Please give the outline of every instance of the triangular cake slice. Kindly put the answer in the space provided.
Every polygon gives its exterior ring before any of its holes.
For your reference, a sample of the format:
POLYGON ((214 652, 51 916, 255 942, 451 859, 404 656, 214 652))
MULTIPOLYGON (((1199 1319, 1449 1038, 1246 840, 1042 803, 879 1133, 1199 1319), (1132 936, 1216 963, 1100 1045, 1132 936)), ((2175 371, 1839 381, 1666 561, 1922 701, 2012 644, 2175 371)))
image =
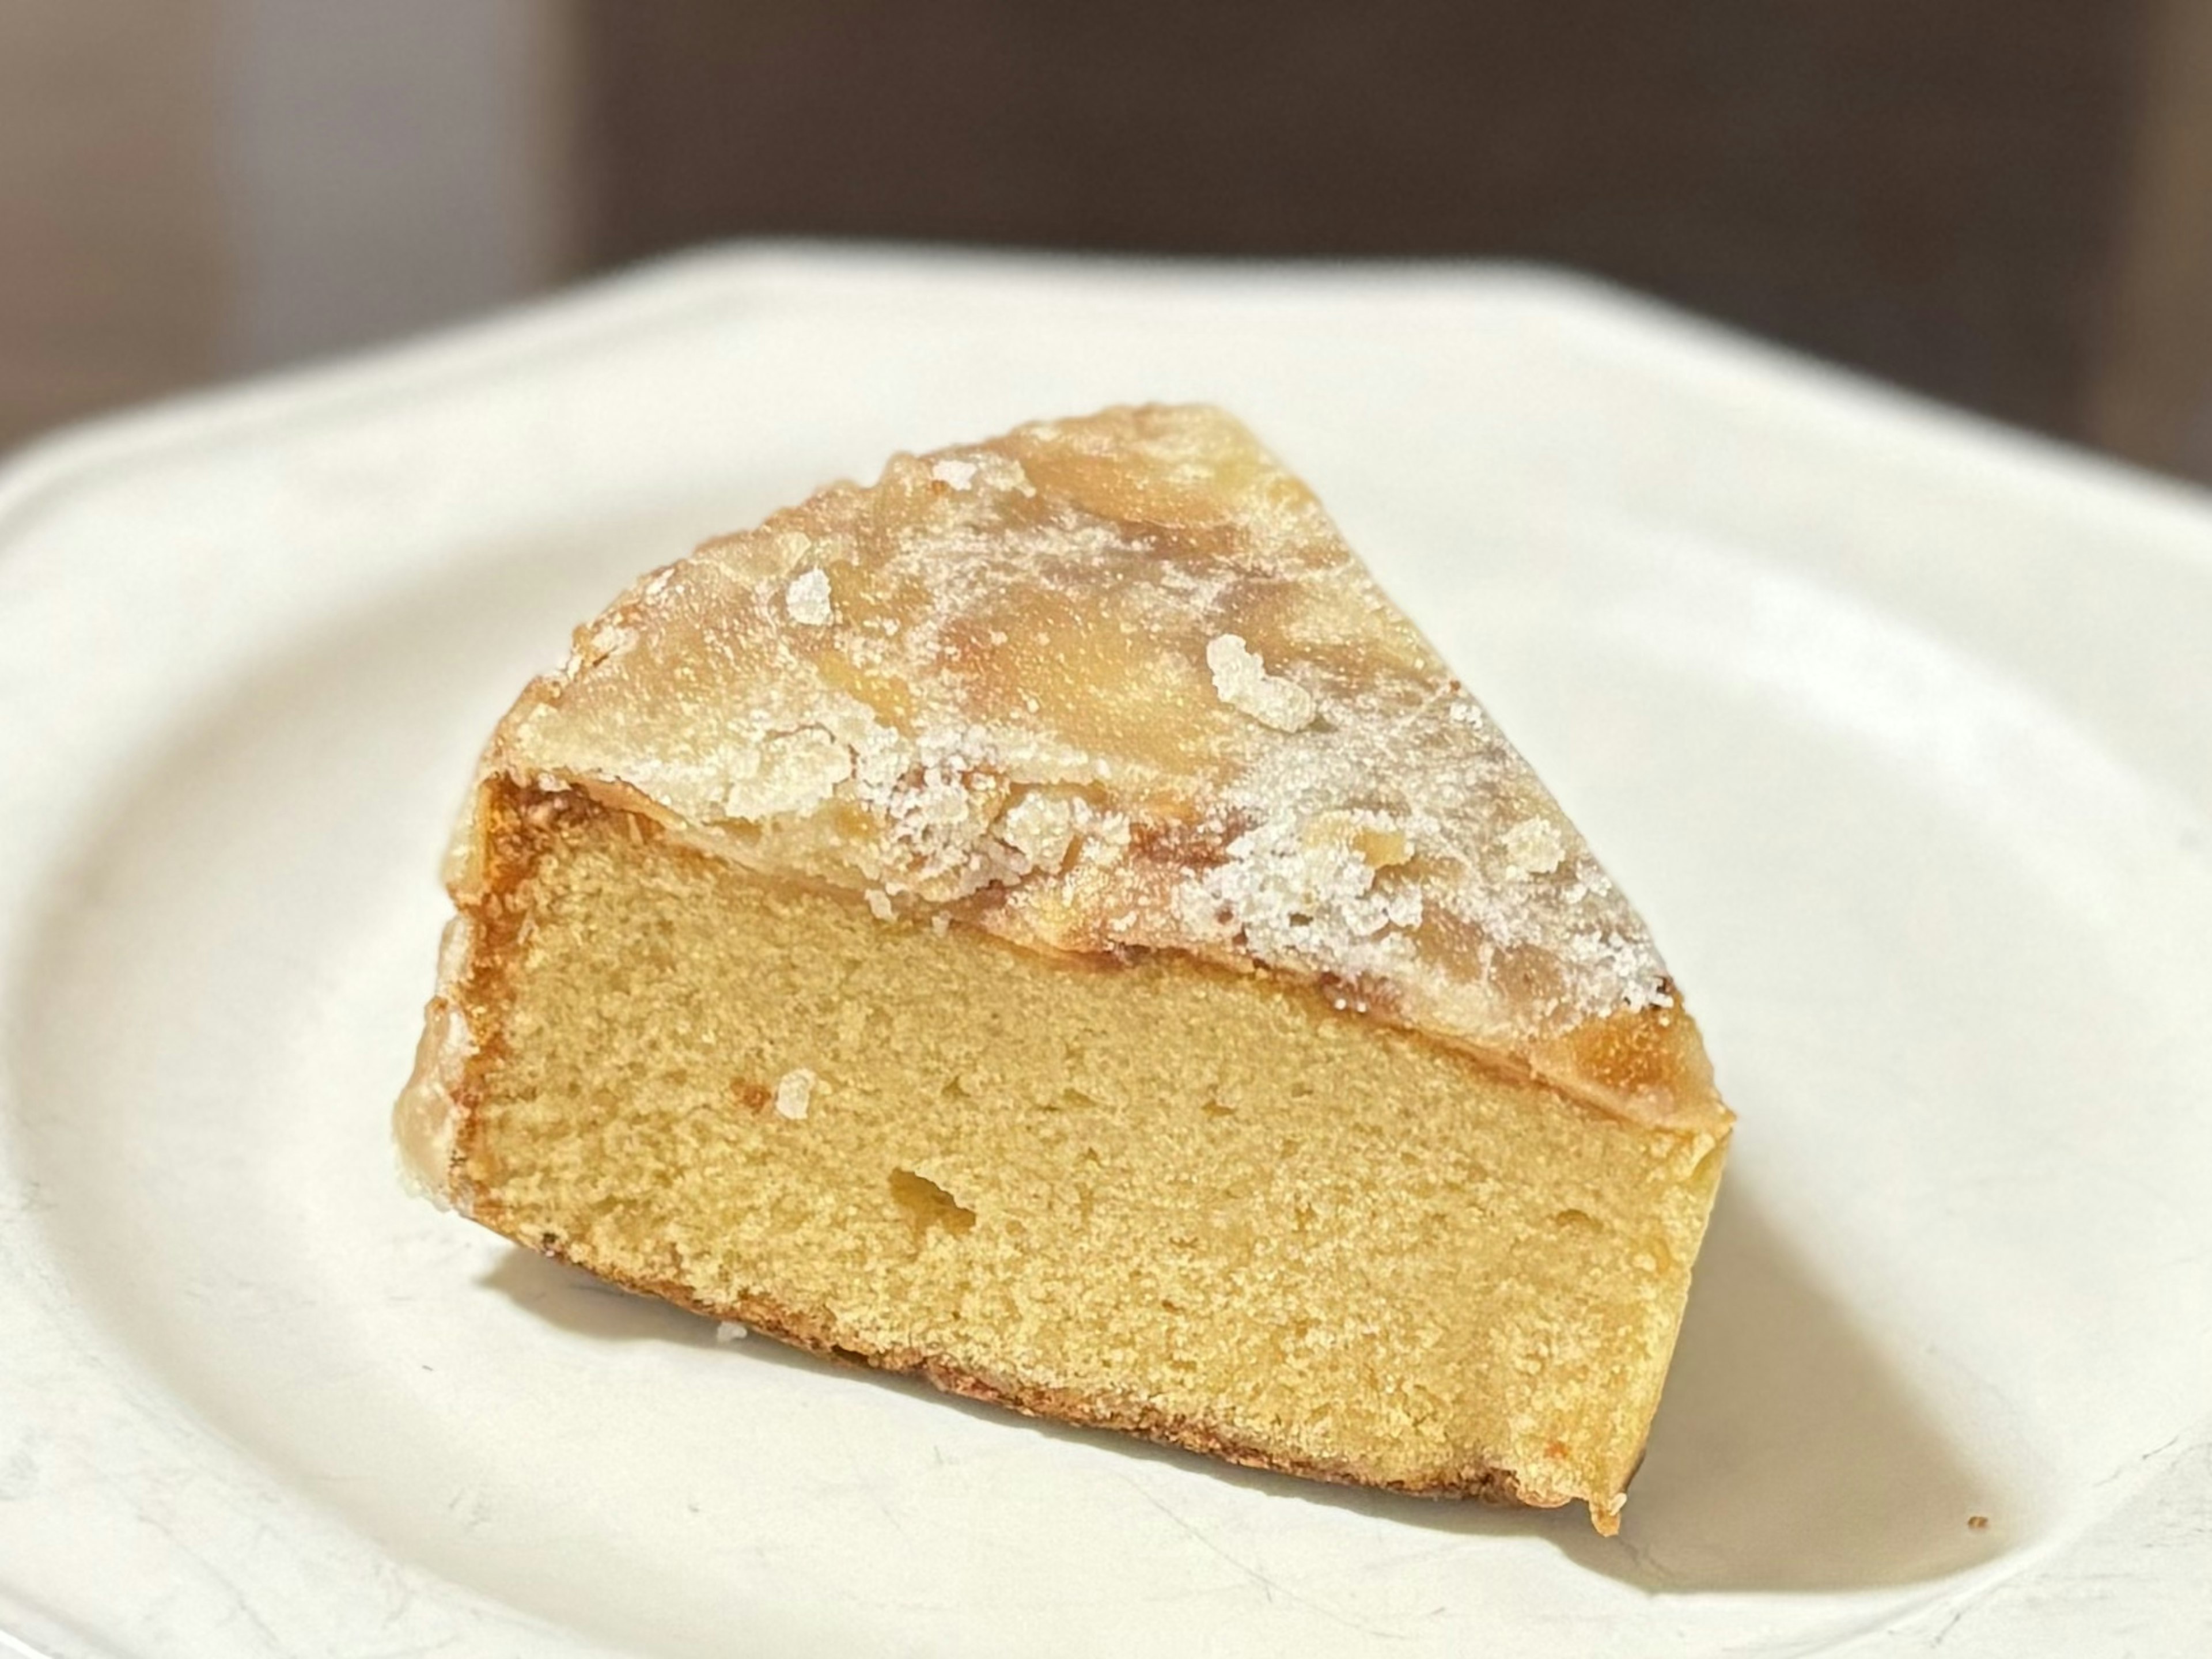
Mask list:
POLYGON ((759 1332, 1042 1416, 1122 1429, 1249 1465, 1407 1491, 1587 1505, 1613 1531, 1659 1396, 1730 1130, 1697 1032, 1642 922, 1524 762, 1355 559, 1312 495, 1222 412, 1151 406, 1023 428, 995 441, 892 460, 872 488, 844 483, 647 577, 579 635, 567 665, 528 687, 491 739, 448 871, 457 910, 398 1132, 410 1166, 439 1198, 520 1243, 759 1332))

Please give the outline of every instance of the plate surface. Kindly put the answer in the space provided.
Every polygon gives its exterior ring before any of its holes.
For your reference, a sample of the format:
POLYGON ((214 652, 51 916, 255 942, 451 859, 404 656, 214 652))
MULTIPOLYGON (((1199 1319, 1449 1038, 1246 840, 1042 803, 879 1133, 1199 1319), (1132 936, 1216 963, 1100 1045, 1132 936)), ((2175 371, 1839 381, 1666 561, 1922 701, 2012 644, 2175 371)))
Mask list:
POLYGON ((75 1655, 1355 1653, 1798 1654, 1854 1644, 1991 1654, 2185 1651, 2212 1626, 2212 512, 2199 497, 1869 388, 1570 278, 1485 268, 1364 274, 1102 266, 761 248, 697 257, 400 353, 86 428, 23 457, 0 480, 0 1650, 75 1655), (1152 397, 1223 402, 1315 484, 1359 550, 1528 754, 1645 912, 1699 1015, 1741 1127, 1666 1400, 1616 1543, 1583 1522, 1312 1487, 1012 1418, 809 1360, 594 1285, 403 1195, 385 1139, 445 908, 434 872, 477 744, 520 684, 635 573, 842 473, 1029 417, 1152 397))

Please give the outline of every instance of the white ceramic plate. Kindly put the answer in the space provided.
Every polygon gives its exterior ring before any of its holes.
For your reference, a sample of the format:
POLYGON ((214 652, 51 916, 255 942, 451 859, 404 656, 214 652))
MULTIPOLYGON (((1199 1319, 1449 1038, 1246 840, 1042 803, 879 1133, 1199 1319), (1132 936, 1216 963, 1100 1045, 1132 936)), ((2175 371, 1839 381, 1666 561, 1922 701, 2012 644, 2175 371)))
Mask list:
POLYGON ((2199 498, 1852 383, 1574 280, 1507 270, 1353 274, 1175 270, 763 250, 701 257, 390 356, 91 428, 21 458, 0 489, 0 1627, 54 1656, 514 1654, 1800 1654, 1859 1642, 1998 1655, 2183 1651, 2212 1621, 2212 514, 2199 498), (402 1195, 385 1139, 445 907, 433 873, 474 749, 514 690, 636 570, 890 453, 1143 397, 1225 402, 1317 486, 1354 543, 1528 751, 1647 913, 1701 1017, 1741 1127, 1665 1404, 1617 1543, 1584 1522, 1307 1486, 1021 1420, 804 1359, 582 1280, 402 1195))

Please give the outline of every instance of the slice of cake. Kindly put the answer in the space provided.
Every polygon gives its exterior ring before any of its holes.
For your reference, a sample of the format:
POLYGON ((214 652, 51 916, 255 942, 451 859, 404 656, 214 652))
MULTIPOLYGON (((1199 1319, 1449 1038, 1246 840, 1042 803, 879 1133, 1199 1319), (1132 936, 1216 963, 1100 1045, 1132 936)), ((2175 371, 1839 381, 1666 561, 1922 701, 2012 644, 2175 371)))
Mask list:
POLYGON ((1697 1032, 1642 922, 1528 768, 1351 554, 1314 497, 1230 417, 1207 408, 1146 407, 1024 428, 993 441, 893 460, 872 488, 844 483, 647 577, 580 635, 566 666, 528 687, 491 739, 450 864, 451 922, 415 1076, 396 1112, 404 1157, 431 1193, 498 1233, 618 1282, 805 1346, 1043 1416, 1122 1429, 1252 1466, 1421 1492, 1587 1505, 1610 1533, 1656 1407, 1730 1129, 1697 1032))

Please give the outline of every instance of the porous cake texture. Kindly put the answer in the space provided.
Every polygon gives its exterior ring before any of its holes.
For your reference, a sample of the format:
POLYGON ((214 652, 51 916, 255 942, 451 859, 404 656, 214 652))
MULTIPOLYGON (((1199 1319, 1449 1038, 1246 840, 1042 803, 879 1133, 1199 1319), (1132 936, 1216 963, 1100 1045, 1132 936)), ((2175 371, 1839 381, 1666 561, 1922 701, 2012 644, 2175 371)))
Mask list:
POLYGON ((397 1134, 429 1193, 519 1243, 754 1330, 1037 1414, 1124 1429, 1251 1465, 1408 1491, 1587 1505, 1611 1532, 1656 1406, 1730 1131, 1697 1030, 1641 921, 1530 769, 1351 554, 1316 501, 1231 417, 1205 407, 1143 407, 1023 428, 994 441, 892 461, 872 487, 843 483, 647 577, 579 635, 568 664, 525 690, 487 750, 447 872, 456 910, 397 1134))

